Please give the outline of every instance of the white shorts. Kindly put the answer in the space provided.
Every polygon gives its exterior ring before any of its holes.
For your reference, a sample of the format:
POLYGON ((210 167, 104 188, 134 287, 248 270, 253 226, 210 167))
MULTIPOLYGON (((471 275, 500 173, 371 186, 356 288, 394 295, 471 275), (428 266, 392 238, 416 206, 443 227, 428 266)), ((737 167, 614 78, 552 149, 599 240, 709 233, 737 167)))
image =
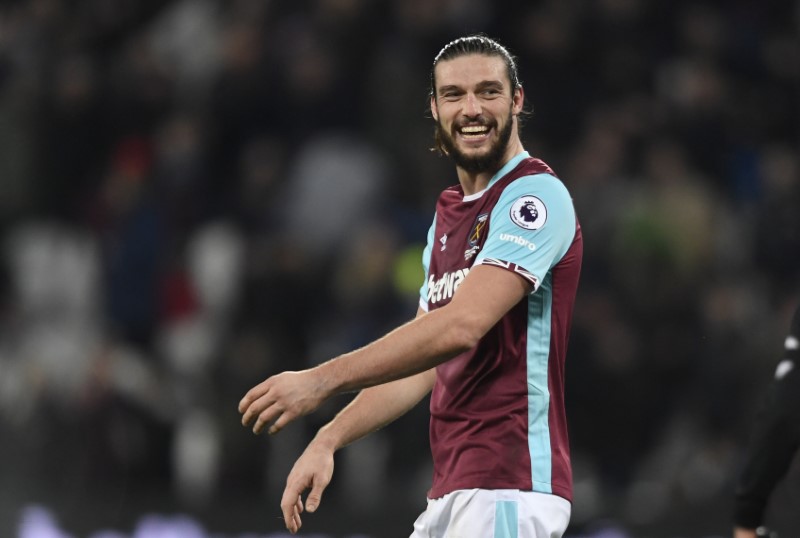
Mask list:
POLYGON ((410 538, 560 538, 567 529, 571 513, 571 503, 560 496, 527 491, 470 489, 451 492, 438 499, 428 500, 427 507, 414 524, 414 531, 410 538))

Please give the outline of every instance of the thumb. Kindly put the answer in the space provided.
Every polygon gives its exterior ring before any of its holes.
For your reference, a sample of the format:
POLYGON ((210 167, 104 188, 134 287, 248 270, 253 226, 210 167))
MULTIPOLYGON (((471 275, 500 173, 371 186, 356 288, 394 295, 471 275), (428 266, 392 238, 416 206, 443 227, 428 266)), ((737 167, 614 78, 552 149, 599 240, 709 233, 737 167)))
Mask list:
POLYGON ((315 512, 319 505, 320 505, 323 492, 327 484, 320 483, 318 482, 314 482, 312 489, 307 498, 306 505, 306 510, 311 513, 315 512))

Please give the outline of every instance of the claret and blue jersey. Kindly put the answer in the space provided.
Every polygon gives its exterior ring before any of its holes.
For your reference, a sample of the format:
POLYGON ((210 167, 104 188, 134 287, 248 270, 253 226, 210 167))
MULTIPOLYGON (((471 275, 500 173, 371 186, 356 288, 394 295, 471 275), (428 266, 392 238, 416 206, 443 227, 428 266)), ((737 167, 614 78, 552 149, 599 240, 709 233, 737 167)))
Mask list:
POLYGON ((440 195, 424 254, 425 280, 421 289, 421 308, 432 311, 447 304, 471 268, 478 264, 492 265, 514 272, 531 283, 533 292, 508 312, 473 349, 437 366, 437 378, 431 397, 430 437, 435 471, 429 497, 434 499, 455 490, 472 488, 533 490, 572 499, 572 478, 564 398, 564 364, 582 257, 582 236, 571 198, 565 186, 545 163, 524 152, 514 157, 492 178, 485 190, 466 197, 460 186, 448 188, 440 195))

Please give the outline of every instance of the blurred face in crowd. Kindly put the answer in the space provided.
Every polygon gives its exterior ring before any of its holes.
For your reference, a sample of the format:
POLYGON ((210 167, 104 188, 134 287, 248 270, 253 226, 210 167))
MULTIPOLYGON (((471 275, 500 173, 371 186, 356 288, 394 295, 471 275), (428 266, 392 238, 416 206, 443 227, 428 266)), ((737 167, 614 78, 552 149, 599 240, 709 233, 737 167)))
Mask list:
POLYGON ((471 173, 496 172, 515 150, 510 142, 518 140, 517 117, 523 106, 523 92, 521 88, 512 89, 504 59, 500 57, 481 54, 468 54, 439 62, 435 68, 435 92, 431 99, 431 109, 433 117, 437 124, 437 139, 445 153, 453 159, 457 166, 471 173))

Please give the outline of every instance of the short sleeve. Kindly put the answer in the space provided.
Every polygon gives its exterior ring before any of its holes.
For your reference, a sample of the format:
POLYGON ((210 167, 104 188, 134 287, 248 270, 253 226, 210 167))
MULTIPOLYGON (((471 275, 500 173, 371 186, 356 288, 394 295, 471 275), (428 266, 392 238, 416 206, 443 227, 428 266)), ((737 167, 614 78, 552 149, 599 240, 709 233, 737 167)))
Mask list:
POLYGON ((536 291, 549 270, 565 255, 573 240, 576 232, 576 221, 574 208, 570 194, 562 182, 551 174, 544 173, 519 178, 508 185, 504 190, 491 213, 489 234, 482 250, 475 263, 499 266, 518 273, 531 282, 536 291))

